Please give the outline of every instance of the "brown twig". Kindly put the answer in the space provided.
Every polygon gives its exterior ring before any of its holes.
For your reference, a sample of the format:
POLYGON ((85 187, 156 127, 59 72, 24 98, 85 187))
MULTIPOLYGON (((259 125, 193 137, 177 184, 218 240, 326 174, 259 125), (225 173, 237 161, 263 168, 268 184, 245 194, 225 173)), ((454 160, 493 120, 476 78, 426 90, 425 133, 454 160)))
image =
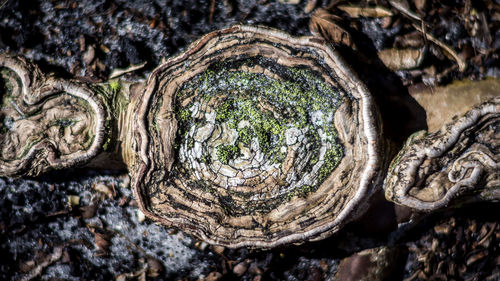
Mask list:
POLYGON ((211 0, 210 8, 209 19, 209 23, 212 24, 213 20, 213 16, 215 8, 215 0, 211 0))

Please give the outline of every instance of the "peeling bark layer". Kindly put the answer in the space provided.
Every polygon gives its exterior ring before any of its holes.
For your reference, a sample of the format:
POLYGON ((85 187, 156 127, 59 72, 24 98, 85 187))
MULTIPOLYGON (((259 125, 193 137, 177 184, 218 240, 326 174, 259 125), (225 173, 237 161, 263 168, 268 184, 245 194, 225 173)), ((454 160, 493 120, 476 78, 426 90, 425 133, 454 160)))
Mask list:
POLYGON ((110 119, 105 94, 98 94, 95 89, 87 85, 76 81, 59 79, 42 73, 34 64, 28 62, 22 58, 5 55, 0 55, 0 96, 2 103, 0 114, 1 127, 0 132, 0 176, 17 176, 26 175, 35 176, 52 169, 59 169, 87 163, 101 151, 103 145, 108 139, 106 129, 110 119))
POLYGON ((412 208, 426 211, 447 207, 451 201, 483 200, 500 201, 500 97, 475 107, 459 118, 455 119, 440 130, 431 134, 420 132, 410 138, 407 143, 390 165, 389 174, 385 181, 384 187, 387 199, 412 208))
POLYGON ((378 114, 369 92, 339 57, 323 40, 311 37, 295 38, 278 31, 260 27, 237 26, 208 34, 191 45, 186 52, 169 59, 153 71, 146 84, 144 92, 132 105, 132 140, 128 141, 137 156, 129 161, 132 185, 140 207, 147 216, 168 226, 177 227, 208 242, 233 247, 247 246, 272 247, 283 244, 324 238, 363 212, 376 184, 380 181, 382 149, 378 114))

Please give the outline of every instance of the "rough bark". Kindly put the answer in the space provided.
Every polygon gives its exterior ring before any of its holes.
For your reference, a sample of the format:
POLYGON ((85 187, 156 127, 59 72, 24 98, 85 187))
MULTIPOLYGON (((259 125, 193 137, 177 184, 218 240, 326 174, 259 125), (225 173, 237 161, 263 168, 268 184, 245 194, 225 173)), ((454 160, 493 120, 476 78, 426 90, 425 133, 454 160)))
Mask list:
POLYGON ((0 55, 0 92, 2 103, 0 111, 1 124, 0 139, 0 176, 38 175, 51 169, 60 169, 87 163, 99 153, 109 137, 110 112, 107 105, 108 97, 104 94, 98 93, 98 89, 78 81, 61 79, 42 73, 37 66, 20 57, 5 55, 0 55))
POLYGON ((475 107, 459 118, 455 119, 438 131, 431 134, 420 132, 411 137, 407 143, 390 165, 390 169, 384 185, 386 198, 399 204, 405 205, 415 209, 428 211, 448 207, 452 201, 461 202, 472 200, 487 200, 496 201, 500 200, 500 97, 475 107))
POLYGON ((312 37, 294 38, 279 31, 260 27, 237 26, 208 34, 192 44, 184 53, 169 59, 153 71, 146 84, 144 92, 135 105, 134 140, 137 156, 131 169, 132 185, 141 208, 147 216, 169 226, 177 227, 210 243, 236 247, 244 246, 273 247, 282 244, 323 238, 331 234, 364 211, 369 198, 380 179, 382 150, 377 109, 364 85, 334 51, 323 40, 312 37))

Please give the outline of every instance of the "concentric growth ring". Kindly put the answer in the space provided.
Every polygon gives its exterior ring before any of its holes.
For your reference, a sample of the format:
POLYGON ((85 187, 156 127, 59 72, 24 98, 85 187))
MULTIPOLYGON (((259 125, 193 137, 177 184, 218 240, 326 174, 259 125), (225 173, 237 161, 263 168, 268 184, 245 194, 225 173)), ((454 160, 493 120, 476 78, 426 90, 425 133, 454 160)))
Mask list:
POLYGON ((233 247, 244 246, 272 247, 281 244, 323 237, 333 232, 364 210, 365 203, 379 179, 379 155, 381 147, 377 131, 378 117, 370 96, 363 86, 332 50, 320 39, 310 37, 294 38, 275 30, 244 26, 236 27, 208 34, 190 46, 186 52, 169 60, 154 71, 147 82, 143 96, 135 107, 137 124, 134 136, 138 156, 131 172, 135 192, 141 207, 148 216, 170 226, 178 227, 209 242, 233 247))

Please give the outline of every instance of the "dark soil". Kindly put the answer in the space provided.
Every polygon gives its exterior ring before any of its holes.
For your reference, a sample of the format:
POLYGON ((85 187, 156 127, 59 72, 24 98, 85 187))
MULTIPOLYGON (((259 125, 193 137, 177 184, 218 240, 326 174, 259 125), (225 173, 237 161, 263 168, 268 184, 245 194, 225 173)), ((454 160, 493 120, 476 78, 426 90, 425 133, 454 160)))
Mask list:
MULTIPOLYGON (((175 279, 194 280, 330 280, 334 278, 341 260, 360 250, 387 245, 405 250, 398 252, 402 265, 387 276, 388 280, 500 280, 498 204, 485 204, 437 213, 426 217, 415 226, 396 225, 394 205, 381 203, 384 212, 371 212, 368 216, 325 241, 264 251, 248 249, 231 250, 209 246, 182 233, 142 219, 130 190, 125 172, 99 171, 80 169, 54 172, 39 178, 0 179, 0 280, 37 279, 45 280, 171 280, 175 279)), ((128 75, 128 79, 143 79, 164 58, 180 53, 191 42, 208 32, 238 23, 266 25, 284 30, 294 35, 310 35, 309 22, 312 12, 306 13, 305 8, 309 1, 303 0, 298 5, 262 0, 189 1, 185 0, 161 1, 26 1, 0 0, 0 51, 23 55, 35 61, 46 71, 65 77, 77 76, 90 81, 106 81, 112 70, 146 62, 146 66, 128 75)), ((453 49, 468 64, 464 72, 458 69, 456 61, 436 45, 423 39, 412 25, 413 21, 384 1, 361 1, 358 5, 377 4, 393 10, 392 20, 367 18, 353 19, 326 0, 318 0, 314 8, 329 7, 329 12, 340 17, 337 24, 349 33, 357 48, 334 43, 376 95, 383 115, 386 133, 399 145, 410 133, 425 127, 425 113, 407 94, 407 86, 446 84, 458 79, 480 79, 499 76, 500 71, 500 3, 496 1, 409 1, 409 8, 422 16, 430 33, 453 49), (390 72, 376 57, 380 49, 408 47, 425 48, 427 53, 422 65, 412 70, 390 72), (402 118, 392 118, 396 113, 402 118)))

